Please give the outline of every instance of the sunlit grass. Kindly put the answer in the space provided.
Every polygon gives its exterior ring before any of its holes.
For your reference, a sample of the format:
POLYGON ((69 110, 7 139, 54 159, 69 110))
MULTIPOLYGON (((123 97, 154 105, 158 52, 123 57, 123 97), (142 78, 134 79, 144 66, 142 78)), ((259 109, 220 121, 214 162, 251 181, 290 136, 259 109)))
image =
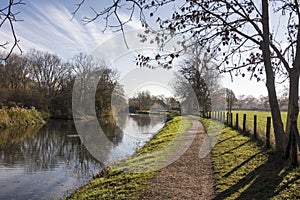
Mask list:
MULTIPOLYGON (((235 110, 233 111, 232 112, 232 117, 233 117, 232 121, 233 127, 236 127, 236 114, 238 114, 238 124, 240 129, 242 129, 243 125, 243 115, 246 114, 246 131, 247 131, 253 134, 254 132, 254 115, 258 116, 257 117, 257 134, 258 138, 262 141, 266 140, 265 132, 266 134, 267 117, 271 117, 271 112, 267 111, 259 111, 239 110, 240 111, 235 110)), ((275 139, 273 126, 272 122, 272 118, 271 120, 270 137, 271 141, 271 145, 275 146, 275 139)), ((287 112, 282 112, 281 115, 284 127, 285 127, 287 112)), ((300 131, 300 126, 298 126, 298 127, 300 131)), ((299 118, 300 119, 300 115, 299 118)), ((299 121, 300 124, 300 120, 299 121)))
POLYGON ((130 173, 130 167, 137 167, 136 162, 141 167, 145 167, 146 170, 156 159, 151 153, 163 148, 169 144, 176 136, 181 135, 186 132, 191 125, 191 122, 180 117, 176 117, 167 122, 165 126, 143 147, 137 151, 134 155, 127 158, 114 164, 101 174, 99 178, 92 180, 86 185, 75 191, 68 199, 137 199, 147 187, 153 177, 157 175, 160 171, 152 171, 140 173, 130 173))
MULTIPOLYGON (((258 130, 265 131, 266 129, 267 117, 271 117, 271 112, 267 111, 253 111, 245 110, 241 110, 239 111, 232 111, 233 115, 233 123, 235 123, 236 113, 240 114, 239 115, 239 126, 242 127, 243 121, 243 114, 246 114, 247 116, 247 126, 251 128, 252 131, 253 129, 254 119, 254 115, 257 115, 257 126, 258 130)), ((282 121, 285 128, 287 113, 288 112, 281 112, 282 121)), ((300 116, 299 114, 298 120, 299 126, 300 124, 300 116)), ((273 130, 273 125, 271 122, 271 127, 273 130)), ((300 129, 300 126, 299 127, 300 129)))
MULTIPOLYGON (((292 169, 287 162, 283 161, 280 157, 271 151, 260 146, 251 138, 240 133, 236 130, 233 130, 226 126, 219 135, 217 144, 214 146, 212 151, 213 163, 216 179, 216 187, 217 195, 216 199, 300 199, 300 168, 292 169)), ((207 119, 201 119, 205 127, 211 130, 219 131, 220 123, 218 122, 207 119)))
POLYGON ((0 109, 0 128, 11 127, 28 125, 32 125, 37 124, 44 123, 43 117, 42 113, 33 108, 31 109, 27 109, 16 107, 17 108, 4 109, 0 109))

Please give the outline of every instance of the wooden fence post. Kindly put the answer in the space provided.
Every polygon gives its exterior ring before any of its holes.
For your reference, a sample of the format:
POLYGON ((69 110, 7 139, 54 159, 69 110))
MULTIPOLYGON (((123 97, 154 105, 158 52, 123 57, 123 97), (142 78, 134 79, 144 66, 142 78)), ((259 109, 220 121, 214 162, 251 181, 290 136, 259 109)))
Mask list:
POLYGON ((224 112, 221 112, 222 116, 221 117, 221 122, 224 123, 224 112))
POLYGON ((226 124, 229 125, 229 112, 227 112, 226 116, 227 114, 226 119, 226 124))
POLYGON ((254 129, 253 130, 254 138, 257 138, 257 115, 254 115, 254 129))
POLYGON ((223 111, 222 113, 222 122, 223 124, 225 119, 224 116, 225 116, 223 111))
POLYGON ((243 114, 243 132, 246 132, 246 114, 243 114))
POLYGON ((266 147, 269 148, 270 148, 270 135, 271 121, 271 117, 267 117, 266 132, 266 147))
POLYGON ((235 128, 238 129, 239 129, 239 124, 238 120, 239 116, 238 118, 238 113, 236 113, 236 119, 235 128))
POLYGON ((233 113, 230 113, 230 127, 233 127, 233 113))

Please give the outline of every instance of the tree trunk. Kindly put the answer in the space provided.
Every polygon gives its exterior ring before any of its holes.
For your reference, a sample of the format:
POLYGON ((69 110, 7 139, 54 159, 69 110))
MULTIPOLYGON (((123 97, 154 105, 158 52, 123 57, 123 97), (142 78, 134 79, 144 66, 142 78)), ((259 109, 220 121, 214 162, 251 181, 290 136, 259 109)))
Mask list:
POLYGON ((291 158, 293 166, 298 164, 297 155, 297 145, 296 138, 297 137, 292 134, 298 134, 298 133, 291 132, 290 134, 292 124, 297 127, 299 108, 298 102, 299 90, 299 72, 296 67, 292 68, 289 74, 289 95, 288 110, 286 124, 287 142, 288 140, 285 151, 285 159, 291 158))
POLYGON ((298 166, 298 160, 297 147, 298 145, 300 149, 300 144, 299 133, 297 127, 297 125, 295 121, 291 121, 288 142, 286 150, 285 158, 288 159, 290 156, 291 158, 291 162, 293 166, 298 166))
MULTIPOLYGON (((286 125, 286 132, 288 135, 288 142, 286 150, 285 158, 286 158, 290 157, 293 165, 298 165, 297 148, 298 150, 297 145, 298 146, 300 150, 300 139, 297 125, 299 110, 298 100, 299 94, 299 86, 300 64, 300 27, 298 27, 296 47, 296 53, 295 58, 293 62, 293 68, 290 68, 289 73, 289 79, 290 83, 289 88, 289 92, 288 111, 286 125)), ((299 5, 298 1, 294 1, 295 5, 294 6, 298 9, 299 5)), ((300 17, 298 12, 298 19, 300 17)))
POLYGON ((268 0, 262 0, 262 13, 263 19, 262 17, 263 31, 263 40, 261 44, 264 61, 267 83, 266 83, 271 111, 272 118, 274 130, 276 146, 276 151, 277 151, 283 155, 285 150, 285 135, 281 116, 277 97, 275 87, 275 80, 274 73, 272 67, 271 61, 270 42, 269 18, 269 10, 268 0))
POLYGON ((289 133, 291 124, 292 120, 293 121, 297 122, 298 118, 299 108, 298 102, 299 90, 299 72, 295 69, 297 68, 292 68, 289 75, 289 95, 288 110, 286 124, 286 133, 289 133))

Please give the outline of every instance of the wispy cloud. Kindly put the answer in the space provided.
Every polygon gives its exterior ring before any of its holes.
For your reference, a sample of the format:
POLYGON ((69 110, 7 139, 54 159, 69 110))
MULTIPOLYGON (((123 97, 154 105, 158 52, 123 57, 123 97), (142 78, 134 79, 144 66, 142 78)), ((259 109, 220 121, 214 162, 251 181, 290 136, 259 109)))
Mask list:
MULTIPOLYGON (((99 20, 99 21, 84 25, 80 18, 76 17, 72 19, 71 10, 64 5, 61 1, 56 0, 52 1, 42 1, 38 2, 34 1, 27 2, 22 13, 21 17, 24 21, 17 22, 15 27, 21 47, 24 52, 32 48, 55 53, 65 58, 69 58, 72 57, 79 52, 85 52, 90 53, 104 42, 113 36, 120 35, 120 33, 115 33, 109 30, 107 30, 103 35, 104 21, 99 20)), ((8 41, 12 42, 11 34, 8 28, 2 28, 0 32, 1 41, 8 41)), ((141 29, 141 24, 137 19, 133 18, 131 22, 126 25, 126 30, 141 29)), ((129 15, 125 13, 120 13, 121 20, 128 19, 129 15)), ((86 12, 91 12, 90 10, 86 10, 86 12)))
MULTIPOLYGON (((103 36, 95 24, 85 25, 82 22, 75 18, 72 20, 71 12, 61 3, 50 3, 38 4, 33 2, 29 2, 25 5, 28 6, 22 14, 23 21, 16 23, 15 27, 22 50, 26 52, 28 50, 33 48, 58 54, 63 57, 70 57, 79 52, 89 52, 104 41, 106 38, 110 37, 109 33, 103 36)), ((9 28, 4 27, 0 32, 1 41, 13 43, 12 37, 9 28)))

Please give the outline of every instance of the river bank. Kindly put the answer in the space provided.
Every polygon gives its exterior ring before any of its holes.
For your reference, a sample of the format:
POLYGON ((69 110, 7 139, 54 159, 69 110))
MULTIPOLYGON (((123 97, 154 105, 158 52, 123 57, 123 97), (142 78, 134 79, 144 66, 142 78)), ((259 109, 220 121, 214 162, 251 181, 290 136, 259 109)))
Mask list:
POLYGON ((133 173, 128 170, 128 166, 133 167, 138 162, 141 167, 145 166, 146 167, 150 165, 154 162, 155 158, 150 154, 168 145, 175 137, 184 133, 191 127, 191 122, 181 117, 174 117, 172 120, 168 121, 165 125, 157 134, 132 156, 131 156, 114 164, 101 173, 98 177, 92 180, 86 185, 78 189, 70 196, 66 199, 137 199, 146 189, 153 177, 155 177, 161 170, 138 173, 133 173))
POLYGON ((28 109, 16 107, 14 108, 4 109, 0 109, 0 128, 9 128, 21 126, 25 126, 32 125, 41 124, 45 123, 44 116, 46 115, 33 108, 29 109, 28 109))

